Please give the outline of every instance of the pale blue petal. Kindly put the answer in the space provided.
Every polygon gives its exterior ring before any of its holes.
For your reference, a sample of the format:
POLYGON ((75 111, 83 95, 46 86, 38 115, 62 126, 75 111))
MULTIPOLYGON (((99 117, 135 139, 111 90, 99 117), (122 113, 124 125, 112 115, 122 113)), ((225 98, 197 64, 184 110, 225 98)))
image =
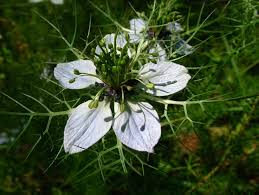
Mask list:
POLYGON ((152 63, 148 63, 144 65, 142 69, 140 70, 139 75, 143 82, 147 84, 151 83, 155 86, 152 88, 148 88, 145 86, 143 86, 143 90, 155 96, 167 96, 175 93, 183 89, 187 86, 187 84, 191 77, 188 73, 187 69, 183 66, 172 62, 166 61, 161 61, 156 64, 152 63))
POLYGON ((68 62, 64 63, 58 63, 54 70, 54 75, 55 77, 60 83, 64 88, 73 89, 80 89, 85 88, 97 82, 101 83, 103 81, 101 81, 97 78, 93 76, 83 75, 79 75, 75 74, 75 71, 79 71, 80 73, 84 73, 94 75, 96 75, 96 68, 91 60, 77 60, 75 61, 68 62))
POLYGON ((80 152, 88 148, 94 144, 104 136, 108 132, 111 127, 112 123, 112 113, 110 107, 110 103, 105 101, 99 102, 98 107, 94 109, 89 109, 89 103, 93 100, 90 100, 81 104, 74 110, 70 116, 65 127, 64 136, 64 146, 65 152, 74 153, 80 152))
POLYGON ((161 126, 159 120, 158 114, 154 109, 149 103, 143 102, 135 103, 127 102, 125 106, 125 111, 121 112, 119 103, 115 103, 115 108, 114 106, 115 113, 115 117, 114 121, 113 128, 118 139, 125 145, 135 150, 141 151, 145 151, 151 153, 154 151, 154 147, 158 142, 161 135, 161 126))

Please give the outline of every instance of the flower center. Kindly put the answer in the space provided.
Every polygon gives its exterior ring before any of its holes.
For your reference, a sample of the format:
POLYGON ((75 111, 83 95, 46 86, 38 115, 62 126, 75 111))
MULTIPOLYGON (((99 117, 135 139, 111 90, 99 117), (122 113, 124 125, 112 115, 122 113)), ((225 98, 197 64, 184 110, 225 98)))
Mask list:
POLYGON ((102 52, 96 57, 95 62, 97 70, 97 74, 102 80, 102 81, 112 89, 116 91, 119 90, 122 84, 133 77, 131 70, 130 64, 131 60, 129 56, 131 54, 130 53, 127 46, 126 48, 127 43, 122 49, 119 44, 118 46, 116 43, 107 45, 105 46, 104 44, 100 43, 100 48, 102 52))

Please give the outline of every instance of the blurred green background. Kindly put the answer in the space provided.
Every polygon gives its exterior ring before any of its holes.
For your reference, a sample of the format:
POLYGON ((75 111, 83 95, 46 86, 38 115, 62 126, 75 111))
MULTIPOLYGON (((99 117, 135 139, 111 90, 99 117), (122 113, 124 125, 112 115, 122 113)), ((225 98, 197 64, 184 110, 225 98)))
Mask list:
MULTIPOLYGON (((240 0, 236 1, 220 0, 203 1, 199 0, 160 0, 156 2, 163 15, 172 20, 178 19, 185 30, 181 36, 186 40, 193 35, 189 43, 195 47, 194 53, 176 61, 188 67, 192 78, 186 91, 171 97, 175 100, 184 100, 191 98, 198 100, 214 98, 222 101, 198 105, 188 106, 188 115, 194 121, 193 125, 185 119, 183 109, 178 106, 171 106, 167 113, 173 123, 175 132, 171 131, 163 113, 163 107, 152 103, 160 113, 162 126, 162 137, 153 154, 147 154, 125 149, 125 156, 127 160, 127 174, 123 170, 117 150, 105 153, 100 142, 85 152, 69 156, 62 151, 63 132, 67 116, 54 117, 49 124, 47 117, 37 117, 19 116, 3 112, 26 112, 26 110, 14 102, 12 98, 33 110, 40 112, 45 112, 41 105, 24 94, 32 96, 55 111, 65 110, 50 93, 63 100, 65 99, 72 105, 79 96, 79 101, 85 101, 88 97, 88 91, 62 91, 53 81, 53 69, 57 63, 75 58, 58 34, 40 15, 55 25, 67 40, 72 41, 76 28, 74 47, 82 51, 87 43, 102 35, 116 31, 116 28, 111 21, 85 0, 68 0, 62 5, 54 5, 48 0, 34 4, 24 0, 0 0, 0 91, 5 94, 0 94, 0 194, 154 194, 259 194, 259 168, 258 137, 259 129, 257 108, 259 87, 258 67, 259 59, 258 28, 259 18, 258 11, 259 5, 256 0, 240 0), (89 23, 91 30, 88 36, 89 23), (16 139, 24 129, 24 133, 16 139), (48 132, 44 133, 47 125, 48 132)), ((102 9, 122 25, 129 27, 129 19, 137 17, 134 9, 149 16, 154 2, 150 0, 143 1, 131 0, 94 0, 94 4, 102 9)), ((105 137, 108 148, 113 146, 116 141, 113 132, 105 137)), ((94 45, 90 44, 85 53, 89 53, 94 45)))

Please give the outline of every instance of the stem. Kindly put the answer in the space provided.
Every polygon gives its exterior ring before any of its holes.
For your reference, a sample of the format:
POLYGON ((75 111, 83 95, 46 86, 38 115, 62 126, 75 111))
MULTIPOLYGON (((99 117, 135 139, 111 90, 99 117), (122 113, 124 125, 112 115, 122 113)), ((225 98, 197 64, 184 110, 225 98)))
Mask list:
POLYGON ((152 101, 154 101, 158 103, 165 104, 165 105, 168 104, 179 105, 183 106, 193 104, 211 103, 219 102, 232 101, 244 99, 246 99, 259 96, 259 94, 254 94, 256 95, 244 96, 231 98, 219 100, 209 99, 205 100, 189 101, 191 100, 181 101, 176 101, 167 99, 163 99, 161 98, 148 95, 142 95, 143 98, 146 98, 152 101))
POLYGON ((38 116, 53 116, 51 117, 62 115, 68 115, 71 111, 72 110, 68 110, 64 111, 54 112, 38 113, 34 112, 30 113, 26 113, 10 112, 0 112, 0 115, 9 115, 24 116, 33 116, 31 117, 38 116))
POLYGON ((125 157, 123 153, 123 149, 122 146, 123 148, 122 144, 118 138, 117 140, 117 147, 119 152, 120 158, 120 159, 124 173, 127 173, 127 169, 125 163, 125 157))

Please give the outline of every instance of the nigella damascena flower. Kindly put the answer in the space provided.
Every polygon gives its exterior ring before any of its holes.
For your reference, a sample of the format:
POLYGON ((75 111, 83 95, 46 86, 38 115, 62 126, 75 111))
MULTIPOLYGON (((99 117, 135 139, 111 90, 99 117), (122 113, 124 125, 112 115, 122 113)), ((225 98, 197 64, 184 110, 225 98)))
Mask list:
MULTIPOLYGON (((50 0, 51 3, 58 5, 62 5, 64 2, 64 0, 50 0)), ((31 4, 32 3, 38 3, 44 1, 42 0, 29 0, 31 4)))
POLYGON ((127 44, 122 37, 117 36, 117 38, 112 34, 105 37, 106 42, 101 45, 99 49, 96 49, 97 56, 95 62, 80 59, 75 61, 57 64, 54 70, 54 75, 64 88, 73 89, 80 89, 89 87, 94 84, 101 88, 94 98, 83 103, 72 110, 64 130, 64 148, 66 152, 73 153, 81 152, 94 144, 99 140, 112 128, 120 141, 125 145, 133 149, 140 151, 153 152, 154 146, 158 143, 161 133, 161 127, 157 113, 151 104, 143 101, 138 101, 131 94, 137 95, 137 91, 141 90, 155 96, 166 96, 177 92, 185 88, 190 78, 186 68, 184 66, 171 62, 146 63, 138 70, 132 70, 130 58, 127 53, 127 44), (111 45, 109 43, 115 43, 116 47, 111 45), (111 107, 113 106, 113 113, 111 107))

